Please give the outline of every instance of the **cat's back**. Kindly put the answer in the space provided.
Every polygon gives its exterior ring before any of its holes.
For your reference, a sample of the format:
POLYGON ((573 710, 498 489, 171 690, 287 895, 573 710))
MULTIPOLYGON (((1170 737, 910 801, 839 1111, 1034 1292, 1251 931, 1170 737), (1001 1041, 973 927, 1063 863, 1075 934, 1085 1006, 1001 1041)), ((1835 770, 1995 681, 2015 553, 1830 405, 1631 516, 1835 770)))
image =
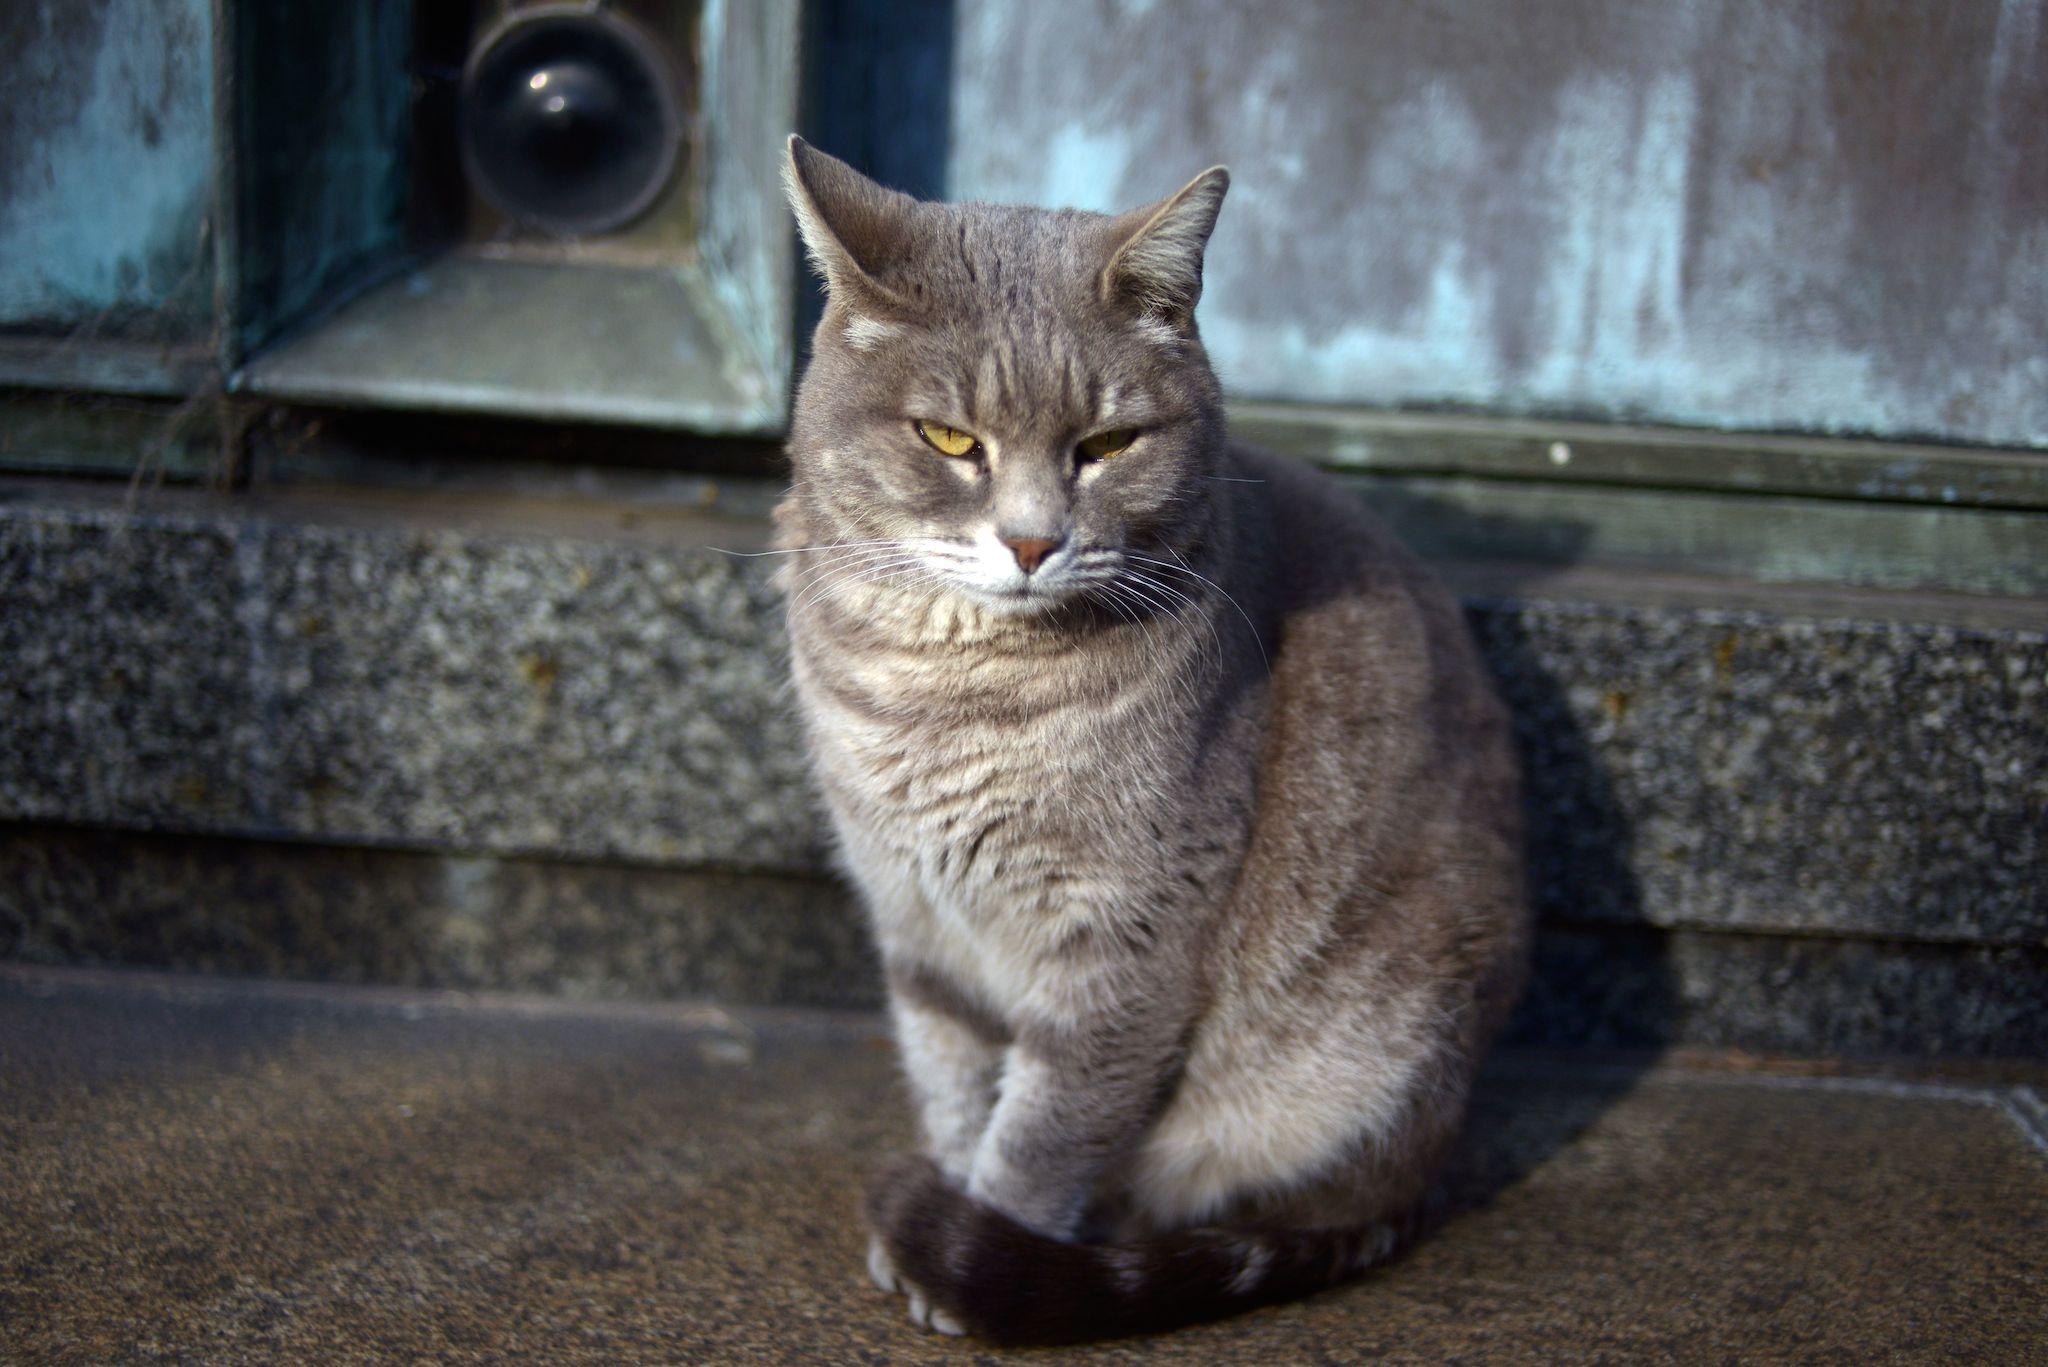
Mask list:
POLYGON ((1275 671, 1292 670, 1319 681, 1338 695, 1358 693, 1357 685, 1370 682, 1380 688, 1451 690, 1483 708, 1494 696, 1454 596, 1352 489, 1302 461, 1232 444, 1226 478, 1236 492, 1248 589, 1256 596, 1281 649, 1275 671))
POLYGON ((1462 958, 1468 980, 1510 979, 1524 934, 1519 776, 1508 717, 1454 596, 1352 490, 1300 461, 1233 447, 1231 472, 1244 511, 1244 568, 1270 639, 1270 707, 1259 767, 1258 813, 1241 886, 1255 903, 1262 889, 1296 889, 1307 883, 1327 891, 1309 910, 1290 894, 1269 907, 1239 906, 1241 933, 1290 943, 1330 935, 1418 947, 1462 958), (1359 919, 1381 891, 1406 886, 1439 889, 1359 919))

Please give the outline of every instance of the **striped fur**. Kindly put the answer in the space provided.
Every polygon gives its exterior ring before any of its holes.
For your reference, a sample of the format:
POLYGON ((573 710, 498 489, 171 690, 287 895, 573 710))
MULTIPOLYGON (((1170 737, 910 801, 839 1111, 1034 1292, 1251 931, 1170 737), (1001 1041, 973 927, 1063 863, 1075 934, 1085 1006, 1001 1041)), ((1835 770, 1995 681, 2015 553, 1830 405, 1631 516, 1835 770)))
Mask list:
POLYGON ((1527 946, 1517 784, 1505 713, 1488 684, 1455 603, 1355 500, 1308 468, 1231 445, 1194 317, 1202 253, 1228 178, 1208 172, 1162 204, 1116 216, 910 201, 797 144, 788 177, 807 245, 831 290, 791 424, 792 489, 777 513, 795 689, 842 864, 863 895, 883 962, 925 1153, 885 1175, 871 1203, 875 1279, 906 1296, 917 1324, 1023 1342, 1135 1331, 1316 1289, 1385 1257, 1409 1230, 1461 1120, 1472 1074, 1517 991, 1527 946), (974 435, 971 456, 944 456, 918 434, 919 420, 974 435), (1084 459, 1082 441, 1109 430, 1136 434, 1113 460, 1084 459))

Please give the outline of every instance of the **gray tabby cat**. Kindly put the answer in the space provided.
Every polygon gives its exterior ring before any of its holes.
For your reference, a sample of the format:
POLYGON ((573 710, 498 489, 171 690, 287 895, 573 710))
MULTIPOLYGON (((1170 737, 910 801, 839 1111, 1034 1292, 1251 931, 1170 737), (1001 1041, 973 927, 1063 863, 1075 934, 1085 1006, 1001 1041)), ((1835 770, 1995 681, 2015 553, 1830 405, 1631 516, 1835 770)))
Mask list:
POLYGON ((1227 444, 1217 384, 1194 326, 1204 251, 1229 181, 1217 167, 1165 201, 1118 216, 913 201, 792 139, 787 184, 802 236, 830 294, 792 419, 795 484, 777 514, 796 688, 842 859, 870 910, 927 1152, 888 1169, 870 1194, 871 1273, 928 1327, 1013 1341, 1074 1339, 1153 1329, 1321 1288, 1389 1257, 1406 1238, 1459 1123, 1473 1073, 1521 983, 1527 942, 1517 781, 1507 725, 1453 602, 1349 495, 1307 468, 1227 444))

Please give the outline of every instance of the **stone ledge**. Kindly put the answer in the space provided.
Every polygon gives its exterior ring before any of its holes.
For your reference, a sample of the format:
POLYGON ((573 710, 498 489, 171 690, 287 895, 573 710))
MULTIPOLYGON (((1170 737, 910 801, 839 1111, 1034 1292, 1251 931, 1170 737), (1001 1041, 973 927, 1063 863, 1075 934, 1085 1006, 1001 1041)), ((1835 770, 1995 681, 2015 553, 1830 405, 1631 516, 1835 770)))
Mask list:
MULTIPOLYGON (((136 513, 96 486, 11 483, 0 500, 0 818, 814 876, 825 860, 782 676, 780 628, 764 565, 707 549, 759 545, 761 525, 569 500, 156 496, 136 513)), ((2048 765, 2048 630, 2037 602, 1779 590, 1549 573, 1511 582, 1496 572, 1467 597, 1477 633, 1516 711, 1530 773, 1536 884, 1546 915, 1579 921, 2038 946, 2048 941, 2048 765)))
MULTIPOLYGON (((843 889, 826 880, 53 828, 0 826, 0 960, 52 965, 127 965, 280 978, 447 988, 539 991, 587 999, 713 998, 724 1003, 874 1008, 882 997, 862 918, 843 889)), ((1518 1043, 1562 1047, 1729 1047, 1806 1055, 2048 1057, 2048 949, 1553 924, 1539 934, 1534 980, 1509 1035, 1518 1043)))
POLYGON ((0 959, 31 963, 127 965, 272 978, 444 988, 525 990, 588 999, 705 997, 742 1004, 874 1008, 881 995, 859 910, 837 885, 816 879, 689 870, 0 824, 0 959))
POLYGON ((379 508, 323 506, 317 514, 175 495, 133 517, 94 502, 0 505, 0 596, 11 604, 0 634, 0 815, 129 826, 806 872, 823 859, 780 661, 782 640, 765 571, 703 549, 577 522, 522 522, 502 515, 432 524, 379 508))

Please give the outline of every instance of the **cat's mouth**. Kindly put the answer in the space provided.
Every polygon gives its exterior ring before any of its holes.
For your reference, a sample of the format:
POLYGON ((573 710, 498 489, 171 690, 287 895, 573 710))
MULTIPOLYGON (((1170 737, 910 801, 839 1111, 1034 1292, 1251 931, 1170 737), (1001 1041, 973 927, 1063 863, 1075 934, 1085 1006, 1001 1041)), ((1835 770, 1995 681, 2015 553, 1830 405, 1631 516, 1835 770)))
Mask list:
POLYGON ((996 590, 998 596, 1011 599, 1023 599, 1038 596, 1048 596, 1028 582, 996 590))
POLYGON ((929 552, 931 567, 960 594, 994 611, 1007 614, 1022 614, 1046 610, 1070 598, 1075 587, 1064 563, 1041 563, 1023 569, 1021 554, 989 533, 961 545, 951 545, 929 552))
POLYGON ((954 580, 958 592, 986 609, 1003 615, 1020 616, 1048 611, 1067 601, 1072 595, 1070 585, 1035 575, 1020 581, 995 583, 954 580))

